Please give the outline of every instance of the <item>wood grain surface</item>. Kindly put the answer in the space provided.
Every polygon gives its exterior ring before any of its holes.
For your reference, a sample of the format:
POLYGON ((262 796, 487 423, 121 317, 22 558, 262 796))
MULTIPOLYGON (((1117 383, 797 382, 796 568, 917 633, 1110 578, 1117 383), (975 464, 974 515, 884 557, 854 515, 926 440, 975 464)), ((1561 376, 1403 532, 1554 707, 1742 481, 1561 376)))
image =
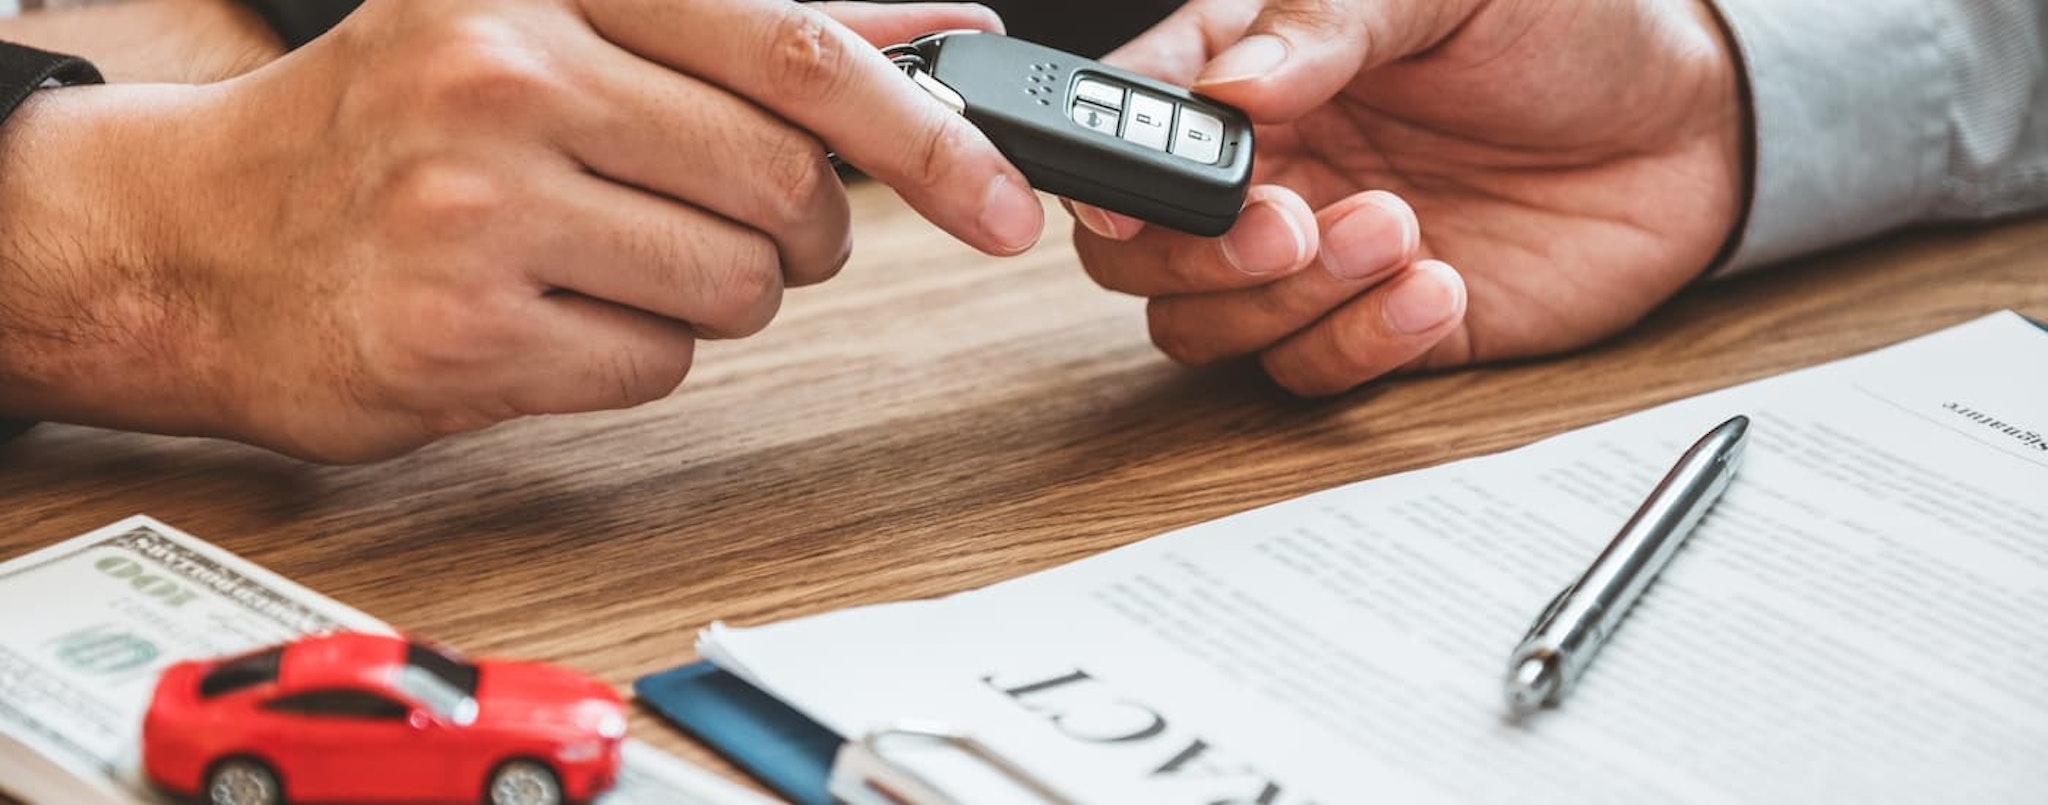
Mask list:
MULTIPOLYGON (((1544 361, 1385 381, 1332 401, 1291 399, 1246 364, 1191 371, 1169 363, 1148 344, 1140 301, 1099 291, 1084 276, 1062 232, 1022 258, 990 260, 950 241, 877 186, 855 186, 857 254, 839 280, 790 294, 783 316, 761 337, 702 348, 696 373, 672 398, 630 411, 524 421, 442 443, 398 461, 352 469, 310 466, 237 445, 47 425, 0 449, 0 558, 13 557, 137 512, 151 514, 396 625, 477 653, 556 660, 618 684, 693 659, 692 633, 714 619, 749 625, 851 605, 954 592, 1070 561, 1171 529, 1335 485, 1507 448, 1676 398, 1867 350, 2006 308, 2048 319, 2048 219, 1911 234, 1688 292, 1609 344, 1544 361)), ((653 744, 732 773, 716 757, 643 712, 632 731, 653 744)))

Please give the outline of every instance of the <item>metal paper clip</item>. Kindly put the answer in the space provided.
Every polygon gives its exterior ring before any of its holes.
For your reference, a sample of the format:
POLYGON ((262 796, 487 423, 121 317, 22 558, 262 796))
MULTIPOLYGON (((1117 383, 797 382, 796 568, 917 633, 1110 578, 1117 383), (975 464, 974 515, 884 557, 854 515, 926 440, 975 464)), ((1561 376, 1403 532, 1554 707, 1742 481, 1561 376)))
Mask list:
POLYGON ((838 801, 858 805, 889 803, 895 805, 957 805, 961 801, 947 794, 926 777, 890 760, 883 752, 883 744, 907 739, 935 743, 960 751, 998 771, 1016 785, 1050 805, 1078 805, 1078 800, 1068 797, 1041 778, 971 736, 940 724, 905 720, 871 731, 858 740, 842 744, 836 756, 827 788, 838 801))

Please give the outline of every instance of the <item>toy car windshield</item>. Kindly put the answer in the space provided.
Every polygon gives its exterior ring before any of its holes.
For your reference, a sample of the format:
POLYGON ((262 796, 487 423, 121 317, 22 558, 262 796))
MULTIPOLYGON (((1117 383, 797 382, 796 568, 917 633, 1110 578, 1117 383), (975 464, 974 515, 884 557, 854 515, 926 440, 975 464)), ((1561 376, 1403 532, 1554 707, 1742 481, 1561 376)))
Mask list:
POLYGON ((459 661, 444 653, 419 643, 409 643, 406 652, 406 663, 393 671, 390 681, 392 686, 412 697, 440 717, 457 725, 466 726, 474 722, 479 708, 474 698, 480 675, 476 666, 459 661))
POLYGON ((284 647, 278 646, 221 662, 201 679, 198 689, 199 696, 203 699, 210 699, 277 680, 284 647))

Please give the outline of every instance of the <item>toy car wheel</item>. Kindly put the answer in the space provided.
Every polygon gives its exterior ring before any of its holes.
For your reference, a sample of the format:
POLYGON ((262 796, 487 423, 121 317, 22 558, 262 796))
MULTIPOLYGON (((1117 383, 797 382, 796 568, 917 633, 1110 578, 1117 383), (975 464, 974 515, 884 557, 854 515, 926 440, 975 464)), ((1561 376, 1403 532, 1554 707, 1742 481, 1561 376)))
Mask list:
POLYGON ((560 805, 563 800, 560 784, 553 772, 546 765, 530 760, 514 760, 499 766, 493 773, 488 783, 486 801, 491 805, 560 805))
POLYGON ((274 771, 262 762, 247 758, 232 758, 216 764, 207 775, 204 800, 211 805, 278 805, 283 802, 282 787, 274 771))

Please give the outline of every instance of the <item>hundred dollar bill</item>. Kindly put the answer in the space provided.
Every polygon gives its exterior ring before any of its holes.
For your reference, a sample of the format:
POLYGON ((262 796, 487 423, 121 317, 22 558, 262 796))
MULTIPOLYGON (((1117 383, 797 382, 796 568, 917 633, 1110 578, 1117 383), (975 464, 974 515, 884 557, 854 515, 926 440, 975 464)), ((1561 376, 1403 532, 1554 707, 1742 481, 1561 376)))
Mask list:
MULTIPOLYGON (((345 629, 389 633, 389 626, 205 542, 141 515, 0 564, 0 790, 34 803, 151 803, 164 801, 140 776, 140 725, 159 671, 177 661, 240 653, 309 634, 345 629)), ((628 742, 619 784, 600 804, 675 803, 679 805, 754 805, 768 800, 639 742, 628 742)))

